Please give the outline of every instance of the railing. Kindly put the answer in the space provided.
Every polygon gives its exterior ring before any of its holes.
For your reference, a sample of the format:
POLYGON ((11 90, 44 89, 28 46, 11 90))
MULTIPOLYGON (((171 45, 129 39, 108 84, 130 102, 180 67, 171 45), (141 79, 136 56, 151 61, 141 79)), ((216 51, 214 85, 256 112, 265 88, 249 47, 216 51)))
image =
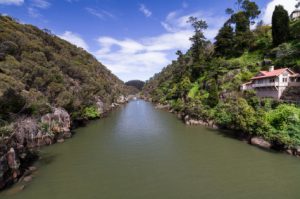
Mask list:
POLYGON ((279 82, 281 83, 277 82, 273 82, 271 83, 267 83, 253 84, 252 85, 253 88, 262 87, 276 87, 287 86, 290 84, 286 82, 279 82))
POLYGON ((300 87, 300 82, 289 82, 289 84, 288 85, 292 87, 300 87))

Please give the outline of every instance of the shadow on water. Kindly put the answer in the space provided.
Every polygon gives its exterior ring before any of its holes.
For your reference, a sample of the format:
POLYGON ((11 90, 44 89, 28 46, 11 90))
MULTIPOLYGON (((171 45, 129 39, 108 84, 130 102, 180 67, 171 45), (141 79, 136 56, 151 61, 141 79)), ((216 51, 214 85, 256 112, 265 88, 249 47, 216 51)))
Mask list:
POLYGON ((58 154, 54 154, 49 152, 45 153, 47 152, 40 152, 40 157, 38 163, 41 167, 42 166, 48 165, 52 163, 58 158, 58 154))
POLYGON ((228 139, 233 139, 244 143, 249 145, 249 147, 254 147, 259 150, 273 154, 282 154, 283 152, 282 150, 278 150, 274 149, 273 148, 269 149, 264 148, 252 145, 250 143, 251 136, 250 136, 246 134, 241 133, 240 131, 236 131, 224 129, 218 129, 206 128, 206 130, 216 134, 223 137, 223 138, 228 139))

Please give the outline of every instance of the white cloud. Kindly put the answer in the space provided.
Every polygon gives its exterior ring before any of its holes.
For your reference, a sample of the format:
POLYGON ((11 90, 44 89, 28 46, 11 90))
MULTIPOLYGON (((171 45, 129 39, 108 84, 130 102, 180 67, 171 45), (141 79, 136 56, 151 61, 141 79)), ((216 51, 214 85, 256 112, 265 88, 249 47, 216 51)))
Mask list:
POLYGON ((150 17, 152 14, 152 12, 143 4, 141 4, 139 9, 146 17, 150 17))
POLYGON ((153 37, 142 38, 138 40, 128 39, 119 40, 111 37, 100 37, 98 40, 101 48, 94 55, 113 72, 125 81, 138 78, 142 80, 148 80, 153 74, 158 72, 170 62, 172 58, 175 58, 175 51, 179 49, 182 50, 187 50, 190 46, 189 38, 193 33, 189 31, 181 31, 174 33, 167 33, 153 37))
POLYGON ((185 51, 189 49, 191 44, 189 38, 193 35, 193 31, 190 25, 186 23, 190 15, 206 20, 211 27, 205 31, 206 38, 213 40, 219 29, 223 24, 226 19, 225 17, 217 17, 212 14, 214 13, 202 12, 198 12, 182 15, 179 11, 175 11, 168 14, 165 20, 161 23, 167 32, 156 36, 137 39, 136 40, 127 38, 125 39, 118 39, 110 37, 103 37, 97 38, 101 48, 93 54, 114 73, 124 81, 135 79, 147 80, 156 73, 161 71, 161 69, 171 63, 172 59, 176 58, 175 52, 178 50, 185 51))
POLYGON ((32 7, 30 7, 26 10, 28 10, 28 13, 31 17, 36 18, 40 17, 41 15, 37 9, 32 7))
POLYGON ((39 9, 44 9, 48 8, 51 4, 46 0, 32 0, 31 3, 32 7, 41 8, 39 9))
POLYGON ((263 11, 263 20, 265 24, 271 24, 272 17, 275 6, 280 5, 284 6, 284 7, 290 14, 294 9, 295 11, 295 6, 297 2, 296 0, 272 0, 272 1, 268 3, 266 7, 263 11))
POLYGON ((0 4, 7 5, 17 5, 18 6, 23 4, 24 2, 24 0, 0 0, 0 4))
POLYGON ((200 11, 192 13, 182 15, 180 11, 173 11, 168 14, 165 20, 161 22, 161 25, 169 32, 176 32, 184 30, 188 31, 186 30, 192 31, 191 25, 187 23, 188 20, 190 16, 193 16, 203 20, 207 22, 208 26, 208 29, 204 31, 205 36, 210 40, 214 40, 215 36, 217 35, 218 31, 222 25, 223 25, 226 20, 226 16, 216 16, 214 13, 210 12, 206 12, 200 11))
POLYGON ((61 38, 73 44, 86 50, 90 49, 89 48, 89 47, 86 42, 82 39, 80 35, 77 34, 70 31, 66 31, 61 35, 57 35, 61 38))
POLYGON ((42 17, 42 14, 40 13, 40 9, 46 9, 50 7, 52 5, 46 0, 31 0, 30 6, 27 9, 29 16, 34 17, 32 18, 37 18, 42 17))
POLYGON ((105 10, 96 10, 92 8, 86 7, 88 8, 85 8, 87 12, 88 12, 93 15, 101 19, 105 19, 107 17, 112 18, 116 18, 113 14, 105 10))

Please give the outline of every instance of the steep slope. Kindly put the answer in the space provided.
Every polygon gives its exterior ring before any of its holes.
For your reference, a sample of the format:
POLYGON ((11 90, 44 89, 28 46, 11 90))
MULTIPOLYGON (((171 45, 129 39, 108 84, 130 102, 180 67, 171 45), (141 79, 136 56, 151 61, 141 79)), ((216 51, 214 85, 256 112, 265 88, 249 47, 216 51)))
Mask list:
POLYGON ((47 30, 41 30, 31 25, 21 24, 9 17, 0 16, 0 96, 4 94, 7 90, 11 88, 19 95, 25 98, 27 112, 35 115, 47 113, 47 104, 57 107, 62 107, 74 115, 80 116, 80 111, 86 107, 93 106, 99 98, 107 106, 116 101, 119 96, 128 92, 128 88, 114 75, 91 55, 84 50, 73 45, 53 35, 47 30))
POLYGON ((0 190, 18 181, 23 174, 29 175, 33 170, 28 167, 37 158, 36 149, 42 146, 65 141, 63 140, 72 136, 70 131, 73 121, 80 122, 100 117, 106 112, 121 103, 126 102, 126 95, 136 91, 132 88, 127 86, 91 55, 84 50, 65 41, 52 34, 47 30, 41 30, 34 26, 19 23, 10 17, 0 16, 0 190))
MULTIPOLYGON (((257 97, 254 90, 240 92, 240 86, 248 81, 261 70, 268 70, 269 65, 273 65, 277 68, 288 67, 299 73, 300 59, 299 20, 290 23, 290 37, 282 44, 275 46, 272 42, 272 27, 260 24, 253 31, 248 27, 245 32, 238 32, 237 26, 232 25, 232 19, 225 23, 218 34, 217 41, 213 44, 206 40, 202 33, 206 26, 201 26, 204 22, 193 17, 195 33, 191 38, 192 46, 185 55, 179 51, 177 52, 178 58, 148 81, 142 91, 143 96, 163 108, 169 108, 171 112, 175 113, 187 124, 203 124, 211 127, 228 129, 234 132, 236 136, 246 139, 250 142, 257 140, 264 139, 270 143, 265 146, 287 151, 290 153, 299 154, 297 149, 300 144, 300 108, 294 104, 288 104, 270 99, 262 99, 257 97), (232 49, 223 51, 223 46, 231 45, 232 49), (222 47, 220 52, 218 45, 222 47)), ((298 100, 299 88, 289 91, 288 98, 290 102, 298 100)))

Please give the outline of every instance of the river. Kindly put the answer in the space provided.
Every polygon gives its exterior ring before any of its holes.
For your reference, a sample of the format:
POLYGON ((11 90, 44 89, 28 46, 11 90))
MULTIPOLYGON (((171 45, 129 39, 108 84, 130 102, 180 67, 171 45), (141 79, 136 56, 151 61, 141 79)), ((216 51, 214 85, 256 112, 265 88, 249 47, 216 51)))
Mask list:
POLYGON ((279 153, 264 151, 223 135, 217 131, 198 126, 196 127, 186 126, 173 115, 164 111, 154 109, 153 104, 138 100, 131 102, 125 106, 111 113, 109 117, 92 122, 86 127, 77 129, 74 137, 63 144, 59 144, 49 147, 43 148, 41 152, 41 160, 36 164, 39 168, 32 181, 27 185, 23 191, 12 195, 7 191, 0 194, 0 199, 32 199, 36 198, 47 199, 180 199, 232 199, 236 198, 241 199, 263 198, 265 199, 300 198, 300 160, 294 157, 279 153))

